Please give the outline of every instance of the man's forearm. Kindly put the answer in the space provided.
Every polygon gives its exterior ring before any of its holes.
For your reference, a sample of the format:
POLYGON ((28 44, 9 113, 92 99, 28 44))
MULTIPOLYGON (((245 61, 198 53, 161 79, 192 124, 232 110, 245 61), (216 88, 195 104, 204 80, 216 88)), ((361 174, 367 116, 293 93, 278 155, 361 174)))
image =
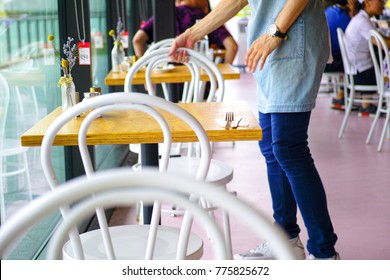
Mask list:
POLYGON ((205 35, 210 33, 222 25, 227 21, 233 17, 244 7, 248 4, 248 0, 222 0, 206 17, 202 19, 200 23, 193 26, 188 31, 195 40, 196 41, 204 37, 205 35))
POLYGON ((305 8, 309 1, 310 0, 288 0, 286 4, 279 14, 275 22, 275 25, 279 28, 282 33, 284 33, 288 32, 288 30, 293 24, 305 8))

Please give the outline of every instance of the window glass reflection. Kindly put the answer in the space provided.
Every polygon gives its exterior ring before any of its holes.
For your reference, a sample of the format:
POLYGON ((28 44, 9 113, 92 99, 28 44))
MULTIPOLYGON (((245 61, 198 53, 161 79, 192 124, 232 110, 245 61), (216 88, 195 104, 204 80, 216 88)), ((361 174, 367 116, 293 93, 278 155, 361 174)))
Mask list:
MULTIPOLYGON (((59 61, 52 61, 48 55, 47 37, 52 34, 58 39, 58 14, 57 1, 34 1, 34 6, 27 1, 5 0, 0 3, 0 74, 5 82, 0 84, 0 98, 5 99, 5 93, 9 92, 8 102, 0 107, 0 111, 6 108, 6 114, 1 115, 4 120, 5 125, 0 132, 1 165, 0 179, 1 189, 1 223, 5 222, 12 214, 25 204, 50 189, 43 174, 40 162, 40 147, 20 147, 20 136, 46 114, 60 105, 60 90, 57 85, 60 74, 59 61)), ((41 225, 31 231, 29 237, 22 241, 21 245, 8 257, 14 259, 30 259, 39 254, 39 250, 46 240, 58 220, 58 215, 46 221, 41 225)), ((53 162, 61 181, 64 177, 64 169, 63 148, 56 146, 53 150, 53 162)))

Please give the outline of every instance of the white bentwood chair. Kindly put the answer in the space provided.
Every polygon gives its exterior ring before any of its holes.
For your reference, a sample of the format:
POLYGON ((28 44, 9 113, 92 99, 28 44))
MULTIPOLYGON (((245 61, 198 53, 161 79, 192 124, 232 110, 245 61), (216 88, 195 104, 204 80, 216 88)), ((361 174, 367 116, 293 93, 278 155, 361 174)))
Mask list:
MULTIPOLYGON (((176 105, 161 98, 139 93, 111 93, 86 100, 77 104, 64 112, 49 126, 42 141, 41 160, 44 173, 52 190, 56 192, 59 183, 51 162, 51 149, 55 136, 64 125, 75 117, 93 109, 85 118, 80 127, 79 136, 79 147, 86 173, 89 177, 94 171, 89 154, 86 141, 89 126, 93 125, 93 121, 100 116, 103 121, 121 113, 114 111, 137 110, 145 113, 145 121, 157 121, 161 127, 164 135, 164 147, 160 167, 161 172, 166 172, 170 156, 171 134, 170 127, 166 121, 156 109, 163 110, 180 118, 192 128, 197 136, 200 143, 204 149, 196 175, 197 180, 204 180, 209 169, 211 153, 207 135, 200 123, 187 112, 176 105)), ((149 235, 149 226, 143 225, 135 225, 114 229, 108 228, 103 209, 97 208, 96 211, 100 227, 100 230, 83 234, 85 240, 93 238, 98 244, 89 247, 90 249, 104 247, 109 259, 116 259, 115 251, 121 246, 120 240, 132 232, 141 235, 139 243, 147 240, 147 252, 146 259, 152 259, 155 254, 164 259, 164 251, 175 246, 180 230, 172 231, 171 227, 158 226, 160 215, 160 204, 157 200, 154 206, 151 224, 151 231, 149 235), (156 240, 156 233, 165 231, 165 240, 156 240), (110 241, 116 237, 119 241, 110 241), (162 243, 155 246, 156 241, 162 243)), ((183 226, 190 240, 187 239, 191 251, 179 258, 198 259, 202 254, 203 243, 200 238, 190 232, 190 222, 187 226, 183 226)), ((70 258, 75 257, 82 257, 81 253, 75 256, 70 250, 65 250, 65 255, 70 258)), ((66 218, 68 209, 63 207, 62 214, 66 218)), ((87 254, 93 258, 93 251, 87 254)), ((73 238, 77 241, 76 231, 73 238)), ((144 257, 138 256, 138 260, 144 257)))
MULTIPOLYGON (((49 243, 46 259, 61 259, 63 245, 67 240, 68 232, 84 219, 93 214, 95 208, 108 208, 120 205, 126 205, 142 200, 151 202, 155 200, 168 201, 179 205, 192 215, 197 222, 208 229, 213 238, 213 251, 215 259, 232 259, 225 245, 224 239, 218 228, 206 212, 196 202, 196 198, 202 195, 219 207, 228 211, 244 226, 257 235, 269 241, 278 259, 297 259, 284 232, 279 228, 274 226, 271 220, 258 210, 234 196, 218 188, 212 188, 209 184, 184 177, 176 176, 151 170, 144 170, 140 172, 132 172, 127 168, 102 171, 87 177, 80 177, 67 182, 55 192, 48 193, 38 198, 18 212, 0 228, 0 256, 4 259, 9 251, 15 243, 31 226, 65 205, 72 205, 71 211, 56 230, 49 243), (194 198, 189 200, 188 195, 194 198)), ((121 251, 125 255, 128 251, 141 250, 145 248, 136 243, 122 245, 121 251)))
POLYGON ((373 61, 374 65, 375 71, 379 94, 378 106, 374 120, 371 125, 369 133, 366 140, 366 144, 369 144, 379 120, 381 114, 385 114, 385 119, 377 150, 379 152, 381 151, 383 146, 384 140, 386 136, 386 130, 387 132, 387 137, 390 138, 390 89, 388 88, 389 84, 390 64, 389 50, 385 41, 382 36, 379 32, 375 30, 370 30, 370 36, 369 45, 371 57, 373 61))
MULTIPOLYGON (((355 84, 353 76, 347 51, 345 44, 344 35, 344 31, 340 28, 337 29, 338 40, 340 47, 341 54, 343 62, 344 70, 344 87, 345 109, 345 114, 338 134, 338 138, 342 138, 349 118, 354 104, 360 104, 368 101, 367 99, 363 99, 363 95, 359 93, 366 92, 378 92, 378 88, 377 85, 363 85, 355 84)), ((377 100, 372 100, 371 103, 377 103, 377 100)))
MULTIPOLYGON (((189 93, 183 100, 183 102, 199 102, 200 87, 199 86, 201 67, 209 75, 211 84, 208 98, 208 102, 212 102, 213 100, 222 101, 224 93, 224 80, 222 75, 217 66, 205 56, 193 50, 182 48, 181 50, 186 50, 189 55, 189 62, 183 64, 187 66, 192 74, 192 78, 189 93)), ((162 63, 166 63, 170 61, 169 52, 169 48, 160 48, 139 59, 131 68, 126 76, 125 85, 125 91, 130 90, 132 81, 135 75, 142 67, 146 66, 145 75, 147 88, 150 95, 156 95, 152 82, 152 74, 154 69, 162 63)), ((194 172, 199 164, 199 157, 202 153, 202 148, 196 152, 194 157, 191 149, 192 145, 190 145, 186 156, 171 158, 169 162, 168 171, 177 174, 185 174, 193 177, 195 174, 194 172)), ((233 168, 220 160, 211 159, 210 169, 206 179, 207 182, 215 183, 225 189, 227 184, 233 179, 233 168)), ((230 222, 227 213, 223 211, 223 223, 227 244, 231 244, 230 222)), ((176 209, 163 209, 163 212, 167 212, 176 215, 182 213, 176 209)), ((216 209, 206 201, 204 201, 205 206, 212 210, 216 209)), ((210 212, 211 216, 215 213, 210 212)))

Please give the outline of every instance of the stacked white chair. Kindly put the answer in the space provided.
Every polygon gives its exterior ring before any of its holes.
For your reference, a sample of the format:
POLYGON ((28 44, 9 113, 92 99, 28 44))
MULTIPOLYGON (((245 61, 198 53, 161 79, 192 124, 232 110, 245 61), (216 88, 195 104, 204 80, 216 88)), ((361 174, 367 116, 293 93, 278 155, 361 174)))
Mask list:
MULTIPOLYGON (((200 67, 209 75, 211 83, 208 101, 210 102, 216 99, 222 102, 224 93, 224 82, 223 77, 217 66, 203 55, 195 51, 188 49, 182 49, 187 51, 189 55, 189 62, 183 64, 190 68, 193 77, 189 93, 185 98, 184 102, 200 102, 198 97, 199 91, 200 67)), ((125 80, 125 92, 131 90, 131 83, 134 76, 141 68, 147 66, 145 72, 146 84, 149 94, 154 96, 156 94, 153 88, 152 79, 153 69, 160 64, 170 61, 168 54, 170 48, 160 48, 139 59, 131 68, 128 73, 125 80)), ((194 172, 199 164, 199 160, 198 156, 202 154, 202 149, 198 150, 195 157, 190 148, 187 156, 177 157, 171 158, 168 168, 168 172, 187 175, 192 177, 196 176, 194 172)), ((226 189, 226 185, 233 179, 233 168, 219 160, 211 159, 210 169, 206 178, 206 182, 214 183, 226 189)), ((231 247, 231 238, 229 217, 226 211, 222 213, 223 226, 227 244, 231 247)), ((163 209, 164 212, 168 212, 175 215, 181 213, 175 209, 170 210, 163 209)), ((213 206, 206 201, 202 200, 205 206, 211 210, 216 210, 213 206)), ((214 211, 210 211, 210 215, 214 215, 214 211)))
POLYGON ((0 95, 1 99, 0 110, 0 167, 0 184, 1 224, 6 220, 6 208, 5 194, 6 192, 4 188, 6 179, 10 177, 15 177, 21 179, 25 187, 24 193, 27 201, 32 200, 31 183, 28 162, 27 156, 28 148, 20 146, 20 140, 6 137, 5 126, 8 110, 9 97, 10 91, 7 83, 3 76, 0 73, 0 95))
MULTIPOLYGON (((171 135, 170 128, 166 121, 156 109, 167 111, 186 122, 194 131, 204 151, 199 167, 196 173, 196 179, 203 181, 207 174, 211 159, 208 137, 200 123, 187 112, 176 105, 161 98, 139 93, 111 93, 86 100, 72 107, 61 114, 48 128, 42 141, 41 154, 42 167, 50 187, 54 192, 58 190, 59 182, 52 165, 51 158, 51 149, 55 137, 59 130, 68 122, 78 116, 93 109, 85 118, 80 127, 78 142, 83 163, 87 177, 91 176, 94 172, 87 146, 86 140, 88 133, 88 128, 98 116, 109 116, 123 110, 137 110, 150 115, 149 121, 156 120, 161 127, 164 137, 164 147, 160 167, 161 172, 166 172, 170 157, 171 135)), ((108 227, 103 208, 96 208, 96 212, 99 223, 101 229, 81 234, 81 244, 88 244, 88 251, 84 252, 80 251, 72 252, 71 247, 80 248, 77 230, 72 230, 70 242, 64 248, 64 258, 85 258, 98 259, 102 255, 109 259, 114 259, 118 257, 116 252, 121 251, 122 241, 136 242, 140 246, 146 247, 146 255, 133 255, 138 252, 129 251, 127 256, 121 256, 126 259, 151 259, 156 258, 168 259, 176 256, 172 252, 177 244, 180 234, 184 229, 188 247, 188 251, 178 252, 178 258, 197 259, 201 257, 203 250, 203 241, 197 236, 190 232, 191 223, 189 221, 181 230, 159 225, 160 211, 160 203, 156 200, 150 225, 131 225, 116 227, 108 227), (98 248, 104 248, 101 253, 98 248)), ((66 218, 68 214, 69 208, 61 208, 62 215, 66 218)))
MULTIPOLYGON (((365 102, 368 102, 367 99, 363 99, 363 96, 359 93, 364 92, 377 92, 378 90, 377 85, 363 85, 355 84, 353 76, 347 51, 345 44, 344 37, 344 31, 340 28, 337 29, 338 40, 340 47, 341 54, 343 62, 344 70, 344 87, 345 109, 345 113, 343 121, 339 131, 338 138, 342 138, 349 118, 354 104, 361 104, 365 102)), ((377 103, 377 100, 373 100, 370 102, 377 103)))
POLYGON ((390 138, 390 89, 388 88, 389 84, 390 64, 389 50, 385 41, 382 36, 379 32, 375 30, 371 30, 369 44, 371 57, 374 63, 375 71, 379 94, 379 97, 377 111, 373 122, 366 140, 366 143, 369 144, 382 113, 385 114, 385 119, 378 146, 376 151, 380 152, 382 149, 385 137, 387 131, 387 137, 390 138))
POLYGON ((144 55, 148 54, 148 53, 158 49, 161 48, 166 47, 170 47, 175 39, 176 38, 166 38, 168 39, 163 39, 157 42, 150 45, 147 50, 146 50, 144 55))
MULTIPOLYGON (((169 47, 175 39, 173 38, 167 38, 154 43, 150 45, 146 51, 145 50, 144 56, 151 52, 160 48, 169 47)), ((162 83, 162 89, 165 97, 167 100, 169 90, 166 83, 162 83)))
MULTIPOLYGON (((142 200, 151 202, 155 200, 168 201, 179 205, 189 212, 199 224, 207 228, 213 236, 213 251, 215 259, 232 259, 224 243, 224 239, 218 228, 203 209, 198 206, 196 199, 188 200, 189 195, 195 198, 202 195, 219 207, 228 211, 245 227, 258 236, 269 241, 277 258, 282 259, 297 259, 284 233, 277 227, 262 213, 248 204, 239 200, 234 196, 220 189, 211 187, 207 184, 184 177, 178 177, 150 170, 132 173, 128 168, 119 169, 103 171, 92 175, 88 178, 83 177, 67 182, 55 192, 44 195, 22 209, 11 219, 0 228, 0 255, 3 260, 9 251, 18 239, 26 233, 30 227, 55 211, 68 205, 73 205, 69 214, 57 229, 49 243, 46 259, 61 259, 63 246, 67 239, 70 231, 85 218, 92 214, 95 208, 106 208, 134 203, 138 200, 142 200)), ((137 244, 125 244, 121 252, 140 250, 137 244)))
MULTIPOLYGON (((7 112, 9 101, 9 90, 4 90, 3 90, 0 96, 0 158, 2 161, 3 140, 4 142, 3 137, 5 130, 5 124, 7 112)), ((5 214, 6 209, 5 206, 5 202, 3 186, 3 177, 2 175, 3 171, 3 167, 1 162, 0 175, 0 208, 1 222, 2 224, 5 220, 6 215, 5 214)), ((1 75, 0 76, 0 83, 6 84, 5 83, 5 81, 1 75)), ((8 89, 8 87, 4 88, 8 89)))

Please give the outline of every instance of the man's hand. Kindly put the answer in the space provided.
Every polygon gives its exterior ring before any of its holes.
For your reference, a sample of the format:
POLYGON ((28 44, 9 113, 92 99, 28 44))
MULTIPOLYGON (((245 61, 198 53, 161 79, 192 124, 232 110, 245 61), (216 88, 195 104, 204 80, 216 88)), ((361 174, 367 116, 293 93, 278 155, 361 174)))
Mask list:
POLYGON ((259 70, 262 70, 266 61, 267 57, 282 43, 283 39, 276 37, 272 37, 267 34, 264 34, 253 42, 248 51, 245 58, 245 63, 249 69, 251 73, 255 72, 257 66, 259 63, 259 70))
POLYGON ((188 62, 188 55, 186 51, 177 51, 177 49, 182 47, 186 48, 193 49, 194 46, 196 42, 195 40, 191 39, 187 32, 185 32, 177 37, 174 42, 173 42, 170 50, 169 55, 170 56, 172 61, 177 62, 183 63, 184 62, 188 62))

